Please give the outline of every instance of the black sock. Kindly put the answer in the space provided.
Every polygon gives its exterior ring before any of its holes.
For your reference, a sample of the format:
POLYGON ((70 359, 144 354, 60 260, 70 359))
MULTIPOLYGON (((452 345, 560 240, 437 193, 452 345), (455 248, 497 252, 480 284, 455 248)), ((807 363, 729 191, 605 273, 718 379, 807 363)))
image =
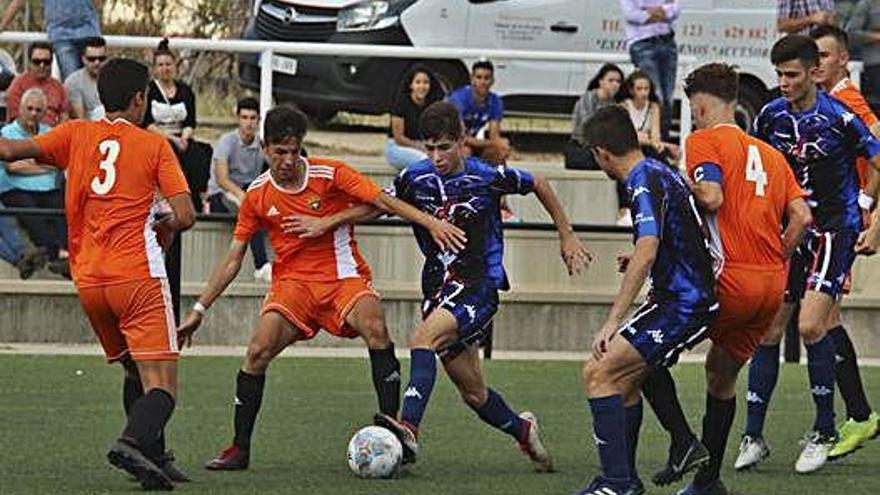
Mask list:
POLYGON ((378 400, 379 410, 385 414, 396 418, 400 407, 400 390, 401 384, 400 363, 396 357, 393 342, 387 349, 369 349, 373 382, 378 400))
POLYGON ((122 434, 123 438, 132 442, 143 451, 156 443, 171 415, 175 406, 174 398, 166 391, 155 387, 132 404, 128 417, 128 422, 122 434))
POLYGON ((688 424, 677 395, 675 384, 667 368, 659 368, 652 371, 642 384, 641 390, 648 401, 662 427, 670 434, 673 447, 678 448, 684 448, 696 437, 688 424))
POLYGON ((640 431, 643 415, 643 408, 641 398, 636 404, 625 408, 625 426, 627 445, 632 477, 633 479, 638 478, 636 455, 640 431))
MULTIPOLYGON (((143 387, 138 374, 126 373, 123 385, 123 405, 127 417, 134 403, 143 396, 143 387)), ((165 446, 164 429, 156 441, 151 444, 140 447, 146 456, 157 463, 165 452, 165 446)))
POLYGON ((865 394, 858 366, 856 354, 852 343, 844 327, 840 325, 827 332, 834 344, 836 357, 835 372, 835 380, 846 406, 847 416, 859 422, 868 420, 871 409, 865 394))
POLYGON ((699 488, 704 487, 719 477, 725 450, 730 430, 735 416, 736 404, 735 397, 725 400, 716 398, 707 393, 706 400, 706 412, 703 419, 702 442, 707 448, 711 456, 708 464, 698 472, 694 479, 694 487, 699 488))
POLYGON ((235 431, 234 444, 246 451, 250 451, 250 441, 257 415, 261 405, 265 380, 265 375, 251 375, 239 369, 237 377, 235 400, 234 425, 235 431))

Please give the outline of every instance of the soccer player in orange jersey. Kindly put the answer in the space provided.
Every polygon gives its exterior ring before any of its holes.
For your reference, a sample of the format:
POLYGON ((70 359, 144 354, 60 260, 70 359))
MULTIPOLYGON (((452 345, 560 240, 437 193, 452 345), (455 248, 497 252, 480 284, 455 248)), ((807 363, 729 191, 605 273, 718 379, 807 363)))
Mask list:
POLYGON ((238 470, 248 468, 251 436, 262 399, 266 369, 273 358, 286 347, 298 341, 312 339, 321 329, 343 338, 362 337, 369 349, 373 378, 380 411, 396 416, 400 401, 400 366, 386 328, 377 292, 371 286, 370 270, 358 251, 351 225, 334 225, 332 218, 353 204, 366 203, 423 226, 443 248, 455 251, 464 246, 465 238, 463 231, 449 223, 435 218, 381 191, 373 182, 340 161, 323 158, 303 158, 300 153, 306 130, 306 117, 297 110, 280 106, 267 113, 264 127, 263 148, 270 169, 252 182, 241 205, 232 243, 225 260, 219 263, 193 309, 179 329, 180 341, 189 340, 200 324, 206 311, 238 273, 250 236, 265 228, 276 257, 272 274, 272 284, 263 306, 259 325, 250 341, 244 363, 237 376, 233 444, 205 466, 212 470, 238 470), (311 236, 302 236, 297 229, 308 224, 311 236))
POLYGON ((168 283, 162 253, 175 234, 193 225, 196 216, 179 162, 165 140, 132 124, 140 122, 147 105, 145 94, 150 75, 147 67, 133 60, 113 59, 104 66, 98 81, 98 91, 107 116, 96 122, 70 120, 46 134, 22 141, 0 141, 0 159, 7 161, 31 157, 66 171, 66 207, 72 275, 82 304, 109 362, 120 362, 126 367, 125 398, 128 422, 118 441, 111 448, 107 457, 112 464, 132 474, 146 490, 173 490, 172 478, 161 468, 164 446, 158 441, 175 406, 178 349, 168 283), (169 202, 172 213, 157 221, 159 194, 169 202))
MULTIPOLYGON (((709 460, 699 470, 692 484, 679 493, 696 495, 726 493, 720 478, 720 467, 735 411, 735 388, 738 372, 760 343, 781 306, 786 282, 786 261, 799 243, 811 216, 802 191, 784 157, 769 145, 743 132, 735 123, 734 114, 737 97, 737 73, 730 65, 714 63, 699 67, 685 79, 685 92, 690 100, 696 131, 688 137, 686 148, 687 168, 696 200, 706 214, 715 266, 720 314, 710 326, 711 345, 705 364, 707 385, 706 410, 703 420, 702 441, 709 452, 709 460), (783 231, 783 217, 788 223, 783 231)), ((670 405, 669 397, 675 394, 661 388, 647 391, 649 396, 663 394, 662 399, 650 401, 665 426, 668 414, 681 414, 670 405)), ((682 474, 674 471, 696 451, 688 448, 680 460, 672 456, 665 472, 658 473, 662 484, 672 481, 682 474)), ((673 426, 686 423, 682 414, 671 425, 676 444, 687 446, 693 442, 689 429, 682 431, 673 426)))

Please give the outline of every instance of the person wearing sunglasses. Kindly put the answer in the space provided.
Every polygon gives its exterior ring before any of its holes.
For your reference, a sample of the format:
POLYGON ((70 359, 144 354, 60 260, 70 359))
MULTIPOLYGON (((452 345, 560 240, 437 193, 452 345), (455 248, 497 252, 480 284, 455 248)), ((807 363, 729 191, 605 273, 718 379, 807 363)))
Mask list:
POLYGON ((99 98, 97 82, 100 71, 107 59, 106 50, 106 40, 102 37, 93 37, 86 40, 82 57, 83 67, 77 70, 68 76, 64 84, 67 91, 71 106, 71 117, 90 120, 97 120, 104 116, 104 110, 99 98))
POLYGON ((66 90, 61 82, 51 76, 51 67, 53 59, 53 49, 51 44, 44 42, 36 42, 28 47, 28 62, 27 70, 15 77, 6 93, 7 113, 7 120, 11 122, 19 116, 22 97, 25 92, 32 88, 39 88, 46 97, 46 110, 41 119, 43 124, 53 127, 67 120, 69 116, 69 102, 66 90))

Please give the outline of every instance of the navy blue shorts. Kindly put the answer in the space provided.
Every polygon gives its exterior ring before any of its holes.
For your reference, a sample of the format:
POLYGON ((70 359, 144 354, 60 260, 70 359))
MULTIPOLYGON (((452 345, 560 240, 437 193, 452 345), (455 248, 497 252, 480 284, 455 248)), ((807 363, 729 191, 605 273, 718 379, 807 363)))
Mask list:
POLYGON ((648 301, 641 306, 628 321, 621 326, 618 333, 628 340, 639 353, 647 364, 655 368, 670 367, 676 363, 681 352, 690 349, 708 337, 709 325, 718 313, 719 307, 718 303, 702 308, 683 308, 678 304, 671 302, 648 301))
POLYGON ((480 345, 485 335, 484 330, 491 322, 497 310, 499 302, 497 289, 488 284, 482 284, 471 286, 467 286, 458 282, 448 282, 433 297, 424 299, 422 306, 423 319, 428 317, 435 309, 442 308, 452 313, 458 324, 459 339, 454 343, 437 351, 441 358, 449 359, 459 354, 471 345, 480 345))
POLYGON ((824 232, 808 230, 789 262, 788 281, 785 294, 785 301, 791 303, 800 301, 807 290, 822 292, 837 300, 843 292, 846 278, 855 260, 855 245, 860 234, 856 231, 824 232))

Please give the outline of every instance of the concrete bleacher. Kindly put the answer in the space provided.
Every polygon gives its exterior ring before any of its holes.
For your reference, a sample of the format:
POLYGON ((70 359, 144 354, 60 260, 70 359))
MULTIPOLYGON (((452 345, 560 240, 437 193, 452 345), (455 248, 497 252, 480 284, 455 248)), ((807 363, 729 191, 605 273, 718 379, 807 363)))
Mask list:
MULTIPOLYGON (((558 238, 554 232, 508 230, 505 234, 505 263, 513 288, 502 296, 502 305, 496 320, 495 347, 506 350, 586 351, 593 334, 602 324, 621 279, 616 273, 616 256, 631 249, 630 235, 590 233, 581 236, 596 258, 587 275, 569 277, 560 259, 558 238)), ((0 342, 48 342, 77 343, 94 341, 71 283, 41 274, 38 280, 19 281, 15 271, 6 264, 0 268, 0 342)), ((360 248, 373 270, 375 287, 381 292, 389 329, 397 343, 405 346, 408 334, 420 319, 419 272, 422 260, 409 227, 361 226, 355 229, 360 248)), ((267 285, 253 282, 253 265, 249 254, 240 275, 213 307, 197 341, 206 344, 245 344, 253 329, 267 285)), ((571 172, 556 168, 524 166, 549 178, 574 223, 611 224, 617 216, 613 184, 599 172, 571 172)), ((880 262, 862 258, 854 267, 855 292, 844 301, 844 316, 861 356, 880 357, 880 262)), ((203 222, 184 235, 182 280, 185 309, 191 306, 214 266, 224 254, 231 238, 231 225, 203 222)), ((396 172, 372 159, 353 158, 346 160, 382 184, 389 184, 396 172)), ((527 221, 550 222, 533 195, 512 200, 513 209, 527 221)), ((323 336, 307 345, 360 345, 359 341, 344 341, 323 336)))

